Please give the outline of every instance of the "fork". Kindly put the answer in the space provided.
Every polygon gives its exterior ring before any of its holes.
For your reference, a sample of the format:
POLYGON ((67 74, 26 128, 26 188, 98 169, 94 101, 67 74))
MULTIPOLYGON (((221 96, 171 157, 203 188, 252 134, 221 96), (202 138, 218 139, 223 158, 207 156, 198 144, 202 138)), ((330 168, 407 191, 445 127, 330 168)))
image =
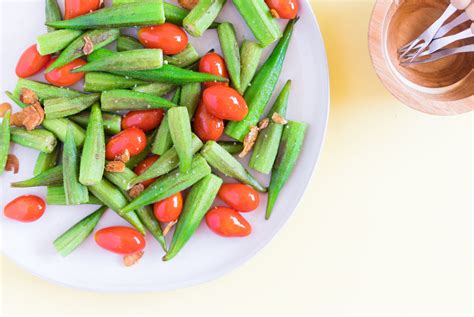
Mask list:
POLYGON ((449 18, 455 13, 459 10, 465 10, 471 5, 471 0, 450 0, 450 4, 439 19, 434 22, 429 28, 415 39, 404 52, 400 55, 400 59, 402 59, 412 51, 415 46, 421 43, 421 46, 416 52, 411 59, 411 62, 418 57, 429 45, 433 40, 440 29, 449 18))
POLYGON ((433 62, 449 56, 457 54, 474 52, 474 44, 470 44, 462 47, 452 48, 440 50, 432 54, 430 58, 425 59, 421 59, 411 62, 407 61, 402 63, 400 64, 404 66, 410 65, 423 64, 433 62))

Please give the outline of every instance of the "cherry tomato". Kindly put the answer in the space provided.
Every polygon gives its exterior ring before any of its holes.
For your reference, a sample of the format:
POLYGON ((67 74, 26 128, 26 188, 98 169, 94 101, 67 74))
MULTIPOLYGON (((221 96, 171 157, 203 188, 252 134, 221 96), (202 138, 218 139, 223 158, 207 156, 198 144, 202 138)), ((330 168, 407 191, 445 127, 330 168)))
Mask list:
POLYGON ((37 50, 36 43, 24 51, 18 61, 16 68, 16 73, 18 77, 22 78, 26 78, 31 76, 37 73, 46 66, 50 60, 50 55, 41 56, 37 50))
POLYGON ((162 120, 164 113, 163 109, 155 109, 151 110, 130 111, 123 117, 122 122, 122 130, 130 127, 135 127, 140 129, 146 132, 150 131, 158 127, 162 120))
POLYGON ((106 146, 106 156, 107 160, 113 160, 117 156, 123 154, 128 149, 130 156, 134 156, 139 154, 145 149, 147 140, 145 133, 141 130, 135 127, 131 127, 123 130, 118 134, 112 137, 108 142, 106 146))
POLYGON ((296 18, 298 10, 298 4, 297 0, 265 0, 265 1, 270 8, 270 9, 275 10, 278 15, 278 18, 287 19, 292 19, 296 18))
MULTIPOLYGON (((145 159, 141 162, 134 168, 134 172, 138 175, 140 175, 144 173, 151 165, 153 165, 159 157, 158 155, 154 155, 145 159)), ((141 183, 146 187, 147 187, 154 182, 157 178, 153 178, 143 182, 141 183)))
MULTIPOLYGON (((70 72, 72 70, 78 67, 85 65, 87 62, 81 59, 77 59, 61 67, 55 69, 45 74, 45 79, 50 83, 57 86, 61 87, 65 87, 73 85, 79 81, 85 76, 83 72, 78 73, 74 73, 70 72)), ((52 64, 55 60, 54 58, 48 65, 48 66, 52 64)))
POLYGON ((213 86, 204 90, 203 95, 203 103, 210 114, 216 117, 224 120, 241 121, 247 116, 248 108, 246 101, 235 89, 224 86, 213 86))
POLYGON ((160 222, 169 222, 177 220, 180 215, 182 211, 183 204, 183 200, 181 192, 177 193, 161 201, 154 203, 153 207, 155 216, 160 222))
POLYGON ((213 116, 207 112, 206 108, 201 101, 197 109, 194 117, 193 126, 194 131, 201 140, 205 142, 210 140, 217 141, 222 135, 224 131, 224 120, 220 119, 213 116))
POLYGON ((246 219, 241 216, 238 212, 232 209, 224 207, 215 207, 210 209, 206 215, 206 222, 209 228, 215 233, 224 237, 244 237, 249 235, 252 230, 251 226, 246 219))
POLYGON ((146 242, 142 234, 133 228, 130 227, 120 226, 119 226, 105 228, 100 230, 95 233, 95 240, 98 245, 103 248, 109 251, 120 254, 132 254, 142 250, 146 247, 146 242))
POLYGON ((40 218, 43 214, 46 207, 45 203, 42 198, 34 195, 25 195, 16 198, 7 204, 4 208, 4 215, 8 218, 22 222, 31 222, 35 221, 40 218))
POLYGON ((100 0, 65 0, 65 13, 64 18, 65 20, 74 18, 79 16, 84 15, 99 9, 102 1, 100 0))
POLYGON ((188 39, 187 35, 183 30, 183 29, 171 23, 165 23, 160 25, 141 28, 138 33, 139 40, 145 47, 150 48, 157 48, 162 49, 164 54, 171 55, 177 54, 184 50, 188 43, 188 39))
POLYGON ((251 187, 243 184, 223 184, 219 190, 218 197, 224 201, 227 205, 236 210, 242 212, 249 212, 255 210, 259 205, 260 200, 258 192, 251 187))
MULTIPOLYGON (((224 59, 219 55, 215 53, 208 53, 202 57, 199 63, 199 72, 206 73, 222 77, 229 78, 229 76, 224 59)), ((203 87, 222 86, 228 86, 228 82, 205 82, 203 87)))

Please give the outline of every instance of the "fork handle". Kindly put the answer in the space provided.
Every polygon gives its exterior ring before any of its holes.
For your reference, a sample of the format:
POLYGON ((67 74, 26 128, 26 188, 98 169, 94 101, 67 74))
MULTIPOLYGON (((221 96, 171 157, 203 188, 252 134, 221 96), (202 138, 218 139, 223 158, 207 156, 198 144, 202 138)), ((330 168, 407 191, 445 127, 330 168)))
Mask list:
POLYGON ((461 10, 466 10, 470 5, 472 1, 473 0, 451 0, 451 5, 453 5, 456 9, 461 10))

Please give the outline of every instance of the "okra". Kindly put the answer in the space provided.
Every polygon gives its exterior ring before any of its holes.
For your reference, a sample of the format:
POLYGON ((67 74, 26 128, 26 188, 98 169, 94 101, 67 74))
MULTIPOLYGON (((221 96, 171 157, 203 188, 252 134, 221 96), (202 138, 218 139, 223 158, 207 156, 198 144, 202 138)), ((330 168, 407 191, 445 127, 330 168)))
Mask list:
POLYGON ((46 55, 56 53, 64 49, 65 48, 76 39, 83 33, 81 30, 57 30, 52 32, 41 35, 37 37, 37 48, 38 52, 42 55, 46 55))
POLYGON ((200 56, 194 47, 190 44, 188 44, 184 50, 177 54, 170 56, 165 56, 164 59, 168 64, 176 66, 181 68, 185 68, 193 64, 199 60, 200 56))
POLYGON ((106 73, 96 72, 90 72, 85 74, 84 81, 84 91, 89 92, 101 92, 109 90, 118 89, 125 89, 147 84, 147 82, 140 80, 129 78, 123 76, 106 73))
POLYGON ((124 51, 134 50, 138 49, 142 49, 144 48, 142 44, 136 39, 134 37, 123 35, 122 35, 118 38, 117 43, 117 51, 121 52, 124 51))
POLYGON ((207 176, 193 186, 186 200, 183 211, 176 226, 176 229, 168 252, 163 258, 164 262, 170 260, 175 257, 178 252, 182 249, 196 231, 213 202, 222 184, 222 179, 212 174, 207 176))
MULTIPOLYGON (((48 186, 47 188, 47 192, 46 201, 48 205, 67 205, 66 203, 66 199, 64 187, 62 185, 60 186, 48 186)), ((89 193, 89 200, 82 204, 95 205, 102 205, 102 202, 97 198, 93 195, 89 193)))
POLYGON ((241 153, 243 149, 243 144, 239 142, 233 141, 218 141, 218 144, 228 152, 233 155, 241 153))
POLYGON ((85 95, 73 98, 60 98, 48 99, 44 101, 43 105, 45 114, 47 119, 57 119, 66 117, 72 115, 76 114, 90 107, 99 100, 100 96, 99 94, 91 94, 89 95, 85 95))
POLYGON ((63 184, 63 165, 58 165, 40 173, 32 178, 22 181, 11 183, 11 187, 20 188, 34 187, 47 186, 54 186, 63 184))
POLYGON ((53 133, 46 130, 40 129, 36 129, 29 131, 23 128, 11 127, 10 129, 11 137, 11 141, 14 143, 43 152, 49 153, 53 152, 57 144, 57 140, 53 133))
POLYGON ((60 255, 65 257, 71 253, 78 248, 81 243, 91 234, 101 218, 107 209, 106 205, 101 207, 74 225, 65 232, 54 241, 53 244, 55 248, 60 255))
MULTIPOLYGON (((173 142, 171 137, 169 123, 167 119, 167 113, 163 119, 159 127, 151 149, 152 153, 162 155, 172 147, 173 142)), ((181 93, 181 87, 176 90, 171 102, 178 104, 180 103, 181 93)))
POLYGON ((3 118, 2 124, 0 128, 0 175, 3 173, 7 162, 9 152, 11 135, 10 134, 10 124, 11 110, 8 110, 5 114, 3 118))
POLYGON ((273 166, 277 155, 280 142, 283 131, 283 125, 272 121, 272 116, 276 113, 284 117, 286 116, 288 102, 291 85, 290 79, 283 88, 276 100, 274 105, 267 116, 270 122, 267 128, 260 132, 254 147, 249 166, 260 173, 267 174, 271 172, 273 166))
POLYGON ((122 209, 122 212, 128 212, 164 199, 193 185, 203 178, 211 173, 211 169, 204 158, 200 155, 196 155, 193 159, 191 166, 190 172, 186 173, 182 173, 177 169, 161 177, 148 187, 136 198, 130 203, 122 209))
POLYGON ((86 32, 82 35, 77 38, 66 47, 61 53, 58 57, 45 71, 48 72, 65 65, 80 57, 85 56, 84 49, 86 42, 85 38, 88 38, 93 45, 92 46, 93 51, 97 50, 113 42, 119 37, 120 33, 119 29, 102 29, 100 30, 93 30, 86 32))
POLYGON ((279 26, 269 9, 264 0, 255 0, 251 1, 245 0, 233 0, 233 3, 260 44, 261 46, 265 47, 277 40, 282 36, 279 26))
POLYGON ((112 56, 115 52, 109 49, 105 48, 101 48, 97 50, 94 50, 91 54, 87 56, 87 61, 89 62, 93 62, 101 59, 105 57, 112 56))
POLYGON ((173 84, 165 83, 152 83, 150 84, 146 84, 135 87, 131 89, 138 92, 145 93, 157 96, 163 96, 169 93, 175 89, 177 87, 173 84))
POLYGON ((72 89, 66 88, 62 88, 30 80, 26 79, 19 79, 15 88, 13 94, 16 98, 20 97, 22 89, 25 88, 35 92, 40 101, 47 99, 58 98, 62 97, 69 98, 77 97, 83 95, 81 92, 72 89))
POLYGON ((74 137, 75 143, 78 147, 81 147, 84 141, 85 135, 85 130, 71 120, 64 118, 58 119, 44 119, 42 124, 44 128, 48 130, 54 134, 60 141, 65 142, 66 136, 66 132, 69 125, 72 127, 72 132, 74 137))
POLYGON ((176 107, 168 110, 166 117, 167 118, 171 136, 173 143, 178 155, 180 161, 179 168, 180 166, 180 171, 184 173, 188 172, 191 165, 193 155, 191 146, 192 142, 192 131, 190 122, 190 118, 186 107, 176 107))
POLYGON ((239 93, 243 95, 249 86, 256 73, 263 51, 263 49, 258 43, 248 40, 244 40, 241 47, 240 55, 241 61, 241 73, 240 77, 241 83, 240 89, 238 89, 239 93))
MULTIPOLYGON (((140 219, 144 225, 157 240, 165 251, 167 250, 166 242, 163 235, 162 230, 159 223, 154 215, 153 211, 151 206, 143 206, 142 208, 137 208, 135 212, 140 219)), ((104 176, 121 190, 130 202, 132 200, 126 191, 128 190, 128 186, 131 180, 138 176, 131 170, 127 168, 122 172, 118 173, 105 172, 104 176)))
MULTIPOLYGON (((46 22, 49 22, 58 21, 62 20, 62 16, 60 8, 57 2, 57 0, 45 0, 45 14, 46 22)), ((47 27, 48 32, 53 32, 55 29, 51 27, 47 27)))
POLYGON ((99 104, 94 104, 92 107, 88 124, 81 157, 79 176, 79 182, 84 185, 88 186, 97 184, 102 179, 105 163, 105 139, 102 115, 99 104))
POLYGON ((224 22, 226 23, 221 23, 217 29, 221 48, 224 56, 226 67, 229 73, 232 85, 236 90, 241 91, 241 67, 239 47, 235 30, 233 25, 228 22, 224 22))
POLYGON ((85 65, 72 70, 73 73, 81 72, 102 71, 112 72, 117 71, 133 71, 157 69, 163 66, 163 54, 161 49, 136 49, 138 50, 133 50, 113 53, 112 55, 103 57, 94 61, 90 61, 85 65))
POLYGON ((287 25, 283 36, 274 49, 271 55, 260 69, 253 80, 251 85, 245 93, 244 97, 247 103, 249 110, 245 119, 238 122, 234 121, 229 123, 224 132, 229 136, 237 140, 242 141, 249 131, 251 126, 256 126, 266 107, 272 95, 280 75, 285 58, 287 50, 295 24, 297 20, 291 20, 287 25))
POLYGON ((201 83, 193 83, 187 84, 182 86, 179 103, 179 105, 187 108, 190 118, 192 119, 199 103, 201 96, 201 83))
POLYGON ((84 203, 89 200, 87 187, 83 185, 79 182, 79 157, 71 126, 67 126, 66 138, 64 143, 62 160, 63 166, 63 180, 67 205, 75 205, 84 203))
MULTIPOLYGON (((104 132, 114 135, 119 133, 121 130, 121 122, 122 118, 120 115, 111 113, 102 113, 102 117, 104 132)), ((82 127, 87 128, 88 123, 90 119, 90 112, 85 111, 68 118, 78 124, 82 127)))
POLYGON ((211 25, 217 17, 221 11, 223 7, 227 0, 200 0, 198 3, 189 13, 183 20, 183 26, 188 33, 195 37, 200 37, 211 25))
POLYGON ((170 108, 177 105, 163 98, 149 94, 143 93, 127 90, 111 90, 109 91, 104 91, 101 96, 101 102, 102 110, 107 111, 136 110, 145 110, 163 108, 170 108))
POLYGON ((90 29, 115 27, 119 28, 139 26, 143 26, 163 24, 165 21, 165 16, 163 2, 162 0, 157 0, 155 1, 130 3, 125 5, 108 7, 100 9, 94 12, 68 20, 45 23, 49 26, 62 29, 90 29))
POLYGON ((40 152, 37 158, 34 169, 33 173, 34 177, 56 166, 60 150, 60 146, 56 146, 53 152, 50 153, 40 152))
MULTIPOLYGON (((162 155, 150 166, 143 173, 132 180, 128 186, 128 187, 132 187, 134 185, 150 179, 162 176, 170 172, 179 166, 179 157, 176 148, 172 147, 162 155)), ((202 141, 195 135, 193 133, 192 138, 191 149, 193 154, 197 153, 201 149, 203 145, 202 141)))
POLYGON ((107 180, 103 178, 98 184, 88 187, 90 192, 98 198, 104 204, 110 208, 114 211, 133 226, 141 233, 145 236, 145 228, 140 220, 134 210, 135 208, 130 210, 127 212, 123 212, 122 210, 128 203, 128 201, 124 194, 116 187, 107 180))
POLYGON ((219 144, 214 141, 208 141, 201 150, 201 154, 211 166, 225 175, 236 179, 245 184, 249 185, 255 189, 260 192, 265 192, 268 190, 262 185, 246 170, 242 164, 223 148, 219 144))
POLYGON ((305 123, 293 121, 289 121, 287 125, 284 127, 278 154, 272 173, 268 194, 268 200, 265 219, 269 219, 276 201, 281 190, 289 178, 295 166, 302 148, 305 135, 308 125, 305 123))
POLYGON ((134 168, 141 162, 146 158, 147 158, 151 151, 152 144, 155 137, 157 131, 155 130, 152 134, 148 135, 147 136, 147 141, 145 149, 137 155, 134 156, 130 158, 130 160, 126 163, 126 167, 132 169, 134 168))

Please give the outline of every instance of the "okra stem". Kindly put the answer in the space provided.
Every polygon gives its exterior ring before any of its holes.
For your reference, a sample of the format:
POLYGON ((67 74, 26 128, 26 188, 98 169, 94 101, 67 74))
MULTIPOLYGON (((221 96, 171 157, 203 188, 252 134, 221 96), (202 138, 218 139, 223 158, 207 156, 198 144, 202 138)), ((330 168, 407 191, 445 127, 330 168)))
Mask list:
MULTIPOLYGON (((171 137, 169 123, 167 117, 167 113, 163 119, 159 127, 151 149, 152 153, 162 155, 172 147, 173 142, 171 137)), ((181 93, 182 88, 180 86, 176 91, 172 99, 172 102, 178 104, 180 103, 181 93)))
POLYGON ((44 119, 42 124, 44 128, 48 130, 54 134, 60 141, 65 142, 66 136, 66 132, 69 125, 71 125, 75 143, 80 148, 83 144, 85 136, 85 130, 71 120, 64 118, 58 119, 44 119))
POLYGON ((102 110, 107 111, 134 110, 145 110, 163 108, 169 108, 173 107, 177 105, 163 98, 149 94, 142 93, 128 90, 112 90, 108 91, 104 91, 101 96, 101 102, 102 110))
POLYGON ((57 144, 57 140, 55 136, 50 132, 46 130, 38 129, 28 131, 23 128, 11 127, 10 129, 11 137, 11 141, 14 143, 43 152, 49 153, 53 152, 57 144))
MULTIPOLYGON (((102 117, 104 132, 113 135, 118 134, 121 130, 121 122, 122 118, 119 114, 107 113, 103 112, 102 117)), ((78 124, 82 127, 87 128, 88 123, 90 118, 90 112, 85 111, 68 118, 78 124)))
POLYGON ((197 4, 189 13, 183 20, 183 26, 189 34, 195 37, 200 37, 211 25, 217 17, 221 11, 223 7, 227 0, 200 0, 197 4))
POLYGON ((60 98, 48 99, 43 102, 46 118, 51 119, 57 119, 65 117, 76 114, 90 107, 99 100, 100 96, 99 94, 92 94, 88 95, 85 95, 73 98, 60 98))
POLYGON ((5 114, 3 118, 2 124, 0 128, 0 175, 3 173, 7 162, 9 152, 11 135, 10 134, 10 124, 11 110, 8 110, 5 114))
MULTIPOLYGON (((57 0, 45 0, 45 14, 46 22, 49 22, 58 21, 62 20, 62 16, 60 8, 57 2, 57 0)), ((47 27, 48 32, 53 32, 55 29, 51 27, 47 27)))
POLYGON ((241 47, 240 57, 241 59, 241 73, 240 77, 241 81, 241 86, 238 90, 241 95, 243 95, 249 86, 256 72, 263 52, 263 48, 257 43, 249 40, 244 40, 241 47))
POLYGON ((142 49, 144 48, 142 44, 136 39, 134 37, 123 35, 122 35, 118 38, 117 43, 117 51, 121 52, 124 51, 134 50, 138 49, 142 49))
MULTIPOLYGON (((67 205, 64 187, 62 185, 60 186, 48 186, 47 188, 47 192, 46 201, 48 205, 67 205)), ((95 205, 102 205, 102 202, 92 194, 89 194, 89 200, 82 204, 95 205)))
POLYGON ((32 178, 22 181, 11 183, 11 187, 20 188, 32 187, 47 186, 54 186, 63 184, 63 165, 58 165, 40 173, 32 178))
POLYGON ((217 30, 220 43, 221 47, 224 57, 227 69, 229 73, 231 79, 231 83, 234 88, 239 91, 241 90, 241 81, 240 77, 241 73, 241 67, 239 47, 235 30, 233 25, 229 22, 225 22, 220 24, 217 30))
POLYGON ((180 163, 180 171, 184 173, 188 172, 191 165, 193 155, 191 146, 192 142, 192 132, 189 115, 186 107, 175 107, 168 110, 166 117, 170 128, 170 132, 173 143, 179 157, 180 163))
POLYGON ((109 90, 118 89, 124 89, 136 87, 140 85, 144 85, 149 84, 144 81, 113 74, 97 72, 89 72, 85 74, 84 81, 84 91, 89 92, 101 92, 109 90))
POLYGON ((56 53, 64 49, 65 48, 83 33, 81 30, 58 30, 41 35, 37 37, 37 48, 38 52, 42 55, 46 55, 56 53))

